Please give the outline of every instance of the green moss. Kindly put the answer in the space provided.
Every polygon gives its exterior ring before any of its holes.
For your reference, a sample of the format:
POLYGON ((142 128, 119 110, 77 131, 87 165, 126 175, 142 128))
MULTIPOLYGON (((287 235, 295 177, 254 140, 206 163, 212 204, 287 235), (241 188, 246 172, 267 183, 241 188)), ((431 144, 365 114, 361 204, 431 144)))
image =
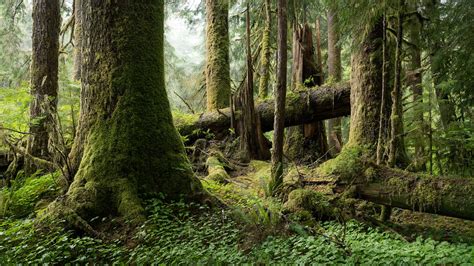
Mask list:
POLYGON ((359 147, 345 147, 337 157, 333 159, 327 161, 317 168, 317 174, 321 176, 330 176, 339 177, 344 180, 350 180, 354 177, 357 177, 363 170, 362 157, 364 154, 364 149, 359 147))
POLYGON ((53 200, 60 192, 60 188, 56 180, 57 180, 59 174, 55 173, 41 176, 32 176, 27 178, 23 181, 17 181, 13 185, 11 189, 3 188, 5 189, 0 190, 0 217, 5 216, 23 217, 28 215, 34 211, 35 207, 40 207, 44 206, 45 202, 41 204, 37 205, 41 200, 48 202, 53 200))
POLYGON ((208 170, 208 176, 205 178, 221 183, 227 183, 230 178, 224 167, 224 164, 220 162, 219 158, 216 156, 211 156, 207 159, 206 163, 208 170))
POLYGON ((321 193, 312 190, 302 189, 296 189, 291 192, 288 196, 288 200, 284 203, 283 208, 283 213, 294 213, 302 211, 307 211, 311 213, 313 217, 320 219, 329 219, 334 217, 334 210, 327 197, 321 193))
POLYGON ((192 125, 198 121, 199 120, 199 116, 198 114, 182 113, 184 112, 174 111, 172 113, 173 120, 175 127, 179 129, 179 128, 187 126, 192 125))

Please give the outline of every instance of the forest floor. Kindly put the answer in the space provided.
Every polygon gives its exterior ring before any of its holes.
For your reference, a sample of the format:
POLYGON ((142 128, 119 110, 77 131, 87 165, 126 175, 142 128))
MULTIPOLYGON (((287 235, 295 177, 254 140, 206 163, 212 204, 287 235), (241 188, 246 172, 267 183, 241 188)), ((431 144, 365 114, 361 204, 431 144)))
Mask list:
MULTIPOLYGON (((47 232, 36 229, 35 222, 49 201, 59 193, 58 173, 19 178, 10 189, 2 188, 0 194, 0 263, 42 263, 63 264, 67 262, 76 263, 130 263, 145 264, 154 263, 177 264, 306 264, 310 263, 341 264, 378 264, 382 263, 407 264, 474 264, 474 222, 398 209, 394 210, 391 222, 379 223, 374 217, 370 218, 370 208, 376 214, 379 210, 377 206, 360 203, 369 215, 342 220, 321 219, 293 216, 285 211, 286 205, 275 198, 266 197, 271 163, 262 161, 251 161, 248 165, 236 164, 229 160, 223 163, 229 174, 226 180, 211 180, 206 177, 205 167, 197 165, 197 171, 205 188, 227 205, 226 209, 182 202, 164 203, 160 198, 147 203, 148 218, 145 224, 128 238, 109 237, 101 239, 78 235, 71 231, 61 230, 47 232)), ((289 167, 285 178, 288 183, 311 173, 311 168, 293 165, 289 167)), ((98 217, 89 223, 110 220, 110 225, 116 224, 112 217, 98 217)), ((112 235, 118 235, 120 229, 109 226, 112 235)), ((328 193, 323 185, 313 189, 323 193, 328 193)))

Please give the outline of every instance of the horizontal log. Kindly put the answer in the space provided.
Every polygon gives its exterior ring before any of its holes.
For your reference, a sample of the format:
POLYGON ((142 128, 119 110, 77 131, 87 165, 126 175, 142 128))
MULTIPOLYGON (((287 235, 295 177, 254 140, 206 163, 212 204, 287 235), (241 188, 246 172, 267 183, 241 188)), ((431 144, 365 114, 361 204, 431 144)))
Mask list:
MULTIPOLYGON (((288 127, 338 117, 350 115, 350 89, 349 85, 339 85, 335 86, 322 86, 295 93, 294 92, 288 93, 286 103, 285 126, 288 127)), ((200 115, 181 114, 173 113, 175 125, 182 136, 189 136, 197 134, 199 132, 209 132, 219 136, 227 134, 231 124, 231 116, 230 107, 213 112, 207 112, 200 115)), ((274 102, 272 98, 256 103, 256 109, 261 120, 262 130, 265 132, 273 130, 274 112, 274 102)), ((239 114, 237 111, 235 119, 239 120, 239 114)))

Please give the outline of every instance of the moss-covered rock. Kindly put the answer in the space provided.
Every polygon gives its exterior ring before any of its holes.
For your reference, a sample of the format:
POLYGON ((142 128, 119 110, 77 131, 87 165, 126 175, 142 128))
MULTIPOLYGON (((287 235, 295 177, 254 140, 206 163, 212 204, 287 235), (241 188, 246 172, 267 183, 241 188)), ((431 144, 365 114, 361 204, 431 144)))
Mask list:
POLYGON ((230 178, 224 167, 224 164, 222 163, 221 162, 217 156, 211 156, 207 159, 206 163, 208 171, 208 176, 205 178, 215 181, 219 183, 227 183, 230 178))
POLYGON ((326 196, 321 193, 312 190, 304 189, 296 189, 291 192, 288 196, 288 200, 284 203, 283 208, 283 213, 295 213, 304 214, 301 212, 309 212, 314 217, 319 220, 323 220, 330 219, 334 218, 334 209, 326 196))

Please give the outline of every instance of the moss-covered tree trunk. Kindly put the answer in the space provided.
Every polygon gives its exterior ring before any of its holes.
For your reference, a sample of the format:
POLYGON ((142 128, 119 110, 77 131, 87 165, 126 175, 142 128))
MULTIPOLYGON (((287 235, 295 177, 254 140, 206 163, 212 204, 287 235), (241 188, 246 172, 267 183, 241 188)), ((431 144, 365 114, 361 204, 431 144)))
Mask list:
MULTIPOLYGON (((33 2, 33 10, 32 14, 33 18, 32 51, 31 76, 31 90, 32 100, 30 104, 30 133, 27 144, 26 152, 32 156, 44 159, 50 159, 50 141, 53 136, 52 129, 55 123, 55 115, 57 111, 58 81, 58 66, 59 44, 60 20, 60 5, 59 0, 39 0, 33 2)), ((26 168, 28 172, 33 172, 36 168, 34 162, 27 155, 26 164, 26 168)))
MULTIPOLYGON (((333 5, 328 11, 327 15, 328 37, 328 71, 329 81, 334 82, 339 82, 342 78, 341 55, 341 50, 339 42, 339 35, 337 14, 333 5)), ((341 122, 341 118, 329 119, 327 124, 328 128, 328 148, 330 152, 333 156, 337 154, 341 151, 342 145, 341 122)))
POLYGON ((201 191, 201 186, 198 180, 194 177, 180 138, 173 124, 164 82, 163 33, 164 1, 153 0, 133 1, 120 0, 118 1, 83 1, 83 10, 83 29, 88 38, 83 43, 83 61, 86 66, 82 70, 82 82, 84 87, 83 106, 82 129, 86 130, 83 148, 83 154, 78 171, 61 206, 65 207, 85 219, 97 216, 116 215, 139 222, 143 211, 141 199, 163 193, 169 199, 178 198, 181 194, 189 197, 201 191))
POLYGON ((263 31, 261 45, 262 53, 260 61, 260 70, 259 89, 258 94, 259 98, 263 99, 268 96, 269 77, 269 73, 271 52, 270 40, 271 34, 271 22, 272 24, 271 15, 271 0, 265 0, 265 27, 263 31))
MULTIPOLYGON (((327 140, 324 124, 322 121, 319 121, 290 128, 288 129, 285 147, 285 154, 290 158, 302 162, 312 162, 326 158, 328 149, 327 140)), ((313 37, 311 29, 307 23, 302 26, 296 25, 294 29, 293 46, 293 86, 297 91, 299 86, 312 87, 322 84, 322 74, 318 65, 315 53, 315 48, 313 44, 313 37)))
POLYGON ((206 0, 206 67, 205 71, 206 77, 207 109, 209 111, 227 107, 229 106, 230 96, 231 92, 230 79, 229 52, 228 14, 229 0, 206 0))

